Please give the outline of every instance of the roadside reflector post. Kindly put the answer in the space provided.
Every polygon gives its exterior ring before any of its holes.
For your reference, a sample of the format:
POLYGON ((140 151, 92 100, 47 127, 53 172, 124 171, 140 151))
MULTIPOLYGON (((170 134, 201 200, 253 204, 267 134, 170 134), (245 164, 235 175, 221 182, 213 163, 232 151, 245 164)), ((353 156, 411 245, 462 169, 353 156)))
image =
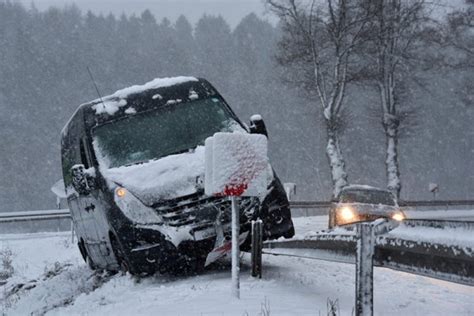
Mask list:
POLYGON ((234 133, 217 133, 205 140, 205 174, 204 181, 206 194, 210 196, 230 197, 231 203, 231 230, 232 236, 231 240, 232 272, 232 296, 240 299, 240 279, 239 275, 240 269, 240 244, 245 241, 245 235, 240 236, 240 212, 238 203, 240 197, 259 197, 263 199, 266 195, 268 174, 268 142, 265 136, 258 134, 234 133))
POLYGON ((251 268, 252 266, 251 273, 252 277, 257 277, 262 278, 262 257, 263 239, 262 234, 263 236, 263 222, 259 219, 256 221, 252 221, 251 250, 251 268))
POLYGON ((373 315, 373 260, 375 239, 374 232, 374 227, 369 223, 359 223, 357 226, 357 235, 356 268, 355 311, 355 316, 369 316, 373 315))

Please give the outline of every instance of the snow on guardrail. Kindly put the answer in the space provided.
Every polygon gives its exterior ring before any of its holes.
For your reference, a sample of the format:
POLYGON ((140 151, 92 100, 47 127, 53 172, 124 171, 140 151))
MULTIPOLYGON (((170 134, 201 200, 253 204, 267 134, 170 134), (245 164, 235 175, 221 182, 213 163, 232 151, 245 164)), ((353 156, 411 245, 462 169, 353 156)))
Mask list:
MULTIPOLYGON (((406 220, 397 225, 393 225, 389 222, 376 233, 374 259, 374 265, 426 276, 452 282, 474 286, 474 222, 466 222, 439 220, 406 220)), ((355 263, 357 236, 355 229, 357 224, 344 227, 339 227, 334 230, 318 232, 298 240, 281 240, 264 243, 264 254, 291 256, 338 262, 355 263)), ((377 220, 374 225, 382 220, 377 220)))

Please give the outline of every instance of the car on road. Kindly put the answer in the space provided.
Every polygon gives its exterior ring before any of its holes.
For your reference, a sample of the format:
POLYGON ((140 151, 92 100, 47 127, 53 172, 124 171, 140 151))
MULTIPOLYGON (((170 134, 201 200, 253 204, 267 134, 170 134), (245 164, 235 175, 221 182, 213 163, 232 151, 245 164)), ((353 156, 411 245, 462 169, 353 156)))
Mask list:
POLYGON ((337 226, 351 224, 363 221, 372 221, 381 218, 387 218, 399 221, 405 219, 405 214, 400 208, 394 195, 389 191, 365 185, 351 185, 343 188, 337 197, 332 201, 329 213, 329 229, 337 226))
MULTIPOLYGON (((209 253, 218 248, 220 242, 230 239, 231 202, 228 198, 204 195, 204 141, 217 132, 258 133, 266 135, 267 131, 260 116, 254 116, 249 127, 238 118, 224 99, 208 81, 191 77, 174 77, 154 80, 144 85, 130 87, 80 106, 62 131, 61 151, 64 183, 67 199, 78 241, 78 247, 84 259, 93 268, 113 270, 122 269, 137 274, 169 271, 180 272, 202 268, 209 253)), ((287 197, 280 181, 269 164, 268 189, 265 196, 240 198, 241 249, 248 247, 251 220, 262 218, 264 225, 264 239, 273 239, 294 236, 294 229, 287 197)))

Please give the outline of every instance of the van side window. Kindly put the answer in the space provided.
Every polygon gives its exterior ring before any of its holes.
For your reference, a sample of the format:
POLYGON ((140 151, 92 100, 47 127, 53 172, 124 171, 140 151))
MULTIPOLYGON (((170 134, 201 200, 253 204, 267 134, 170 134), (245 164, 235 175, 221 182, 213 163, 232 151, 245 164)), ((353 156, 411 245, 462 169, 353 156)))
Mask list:
POLYGON ((89 166, 89 161, 86 152, 84 141, 82 138, 80 141, 80 151, 81 161, 85 168, 86 169, 87 169, 91 166, 89 166))
POLYGON ((65 143, 65 145, 63 145, 62 160, 63 174, 65 185, 67 186, 72 183, 72 179, 71 170, 72 167, 75 163, 74 157, 75 151, 65 143))

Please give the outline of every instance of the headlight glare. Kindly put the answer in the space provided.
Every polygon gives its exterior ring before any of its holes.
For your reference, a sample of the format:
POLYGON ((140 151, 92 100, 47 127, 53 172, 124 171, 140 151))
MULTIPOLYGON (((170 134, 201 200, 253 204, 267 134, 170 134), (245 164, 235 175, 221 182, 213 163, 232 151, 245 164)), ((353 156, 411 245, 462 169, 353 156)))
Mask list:
POLYGON ((355 212, 351 207, 345 206, 346 207, 342 207, 339 211, 339 213, 341 217, 344 221, 349 221, 354 220, 356 216, 355 212))
POLYGON ((392 214, 391 218, 394 220, 399 221, 403 221, 405 218, 404 214, 400 212, 397 213, 393 214, 392 214))

